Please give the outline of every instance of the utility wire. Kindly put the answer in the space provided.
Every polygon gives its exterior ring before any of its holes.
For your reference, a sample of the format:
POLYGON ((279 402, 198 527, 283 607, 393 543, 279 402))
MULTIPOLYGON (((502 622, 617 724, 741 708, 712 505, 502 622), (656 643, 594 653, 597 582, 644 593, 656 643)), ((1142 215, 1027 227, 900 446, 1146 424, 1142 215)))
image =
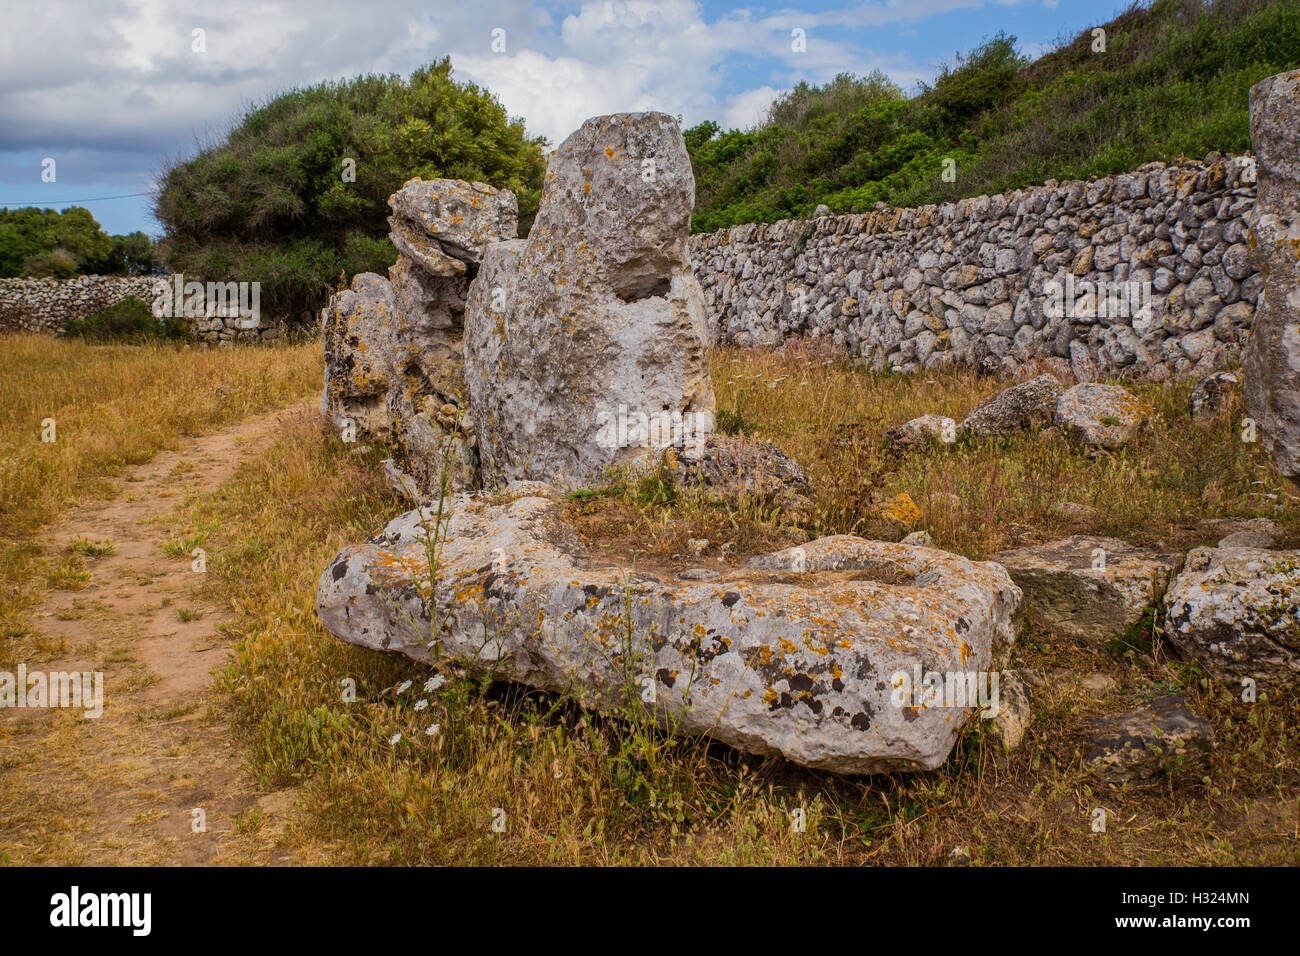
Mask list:
MULTIPOLYGON (((95 202, 129 198, 135 198, 152 195, 149 191, 135 194, 79 199, 56 199, 51 201, 56 204, 77 203, 95 202)), ((34 200, 28 201, 0 202, 0 206, 40 206, 49 204, 51 200, 34 200)))

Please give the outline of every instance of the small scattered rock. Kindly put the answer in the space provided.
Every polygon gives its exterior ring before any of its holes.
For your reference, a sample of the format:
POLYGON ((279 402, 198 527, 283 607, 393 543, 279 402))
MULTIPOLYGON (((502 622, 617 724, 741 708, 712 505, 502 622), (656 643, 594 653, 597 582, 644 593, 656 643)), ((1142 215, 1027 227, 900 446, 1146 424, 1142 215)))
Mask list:
POLYGON ((1263 531, 1242 530, 1231 533, 1218 541, 1217 548, 1243 548, 1270 549, 1276 546, 1276 541, 1273 536, 1263 531))
POLYGON ((1241 532, 1253 532, 1267 535, 1273 543, 1270 547, 1282 538, 1285 532, 1283 526, 1268 518, 1257 517, 1248 519, 1238 518, 1223 518, 1203 519, 1200 523, 1202 528, 1212 534, 1217 534, 1222 538, 1241 532))
POLYGON ((1109 675, 1101 673, 1092 673, 1080 679, 1080 686, 1089 694, 1095 697, 1104 697, 1118 686, 1118 682, 1109 675))
POLYGON ((906 535, 899 543, 914 546, 931 548, 935 546, 932 538, 928 531, 923 530, 919 530, 906 535))
POLYGON ((1113 449, 1128 443, 1144 428, 1151 415, 1151 410, 1121 386, 1085 383, 1073 387, 1061 395, 1055 406, 1055 423, 1072 438, 1087 447, 1113 449))
POLYGON ((707 568, 697 567, 686 569, 678 573, 677 577, 683 580, 694 581, 711 581, 718 580, 722 575, 716 570, 707 568))
POLYGON ((1003 753, 1009 753, 1020 746, 1031 722, 1030 695, 1027 684, 1016 671, 1004 671, 999 675, 998 710, 988 723, 988 733, 1001 746, 1003 753))
POLYGON ((672 449, 664 458, 671 481, 675 487, 700 490, 734 503, 747 499, 759 498, 777 505, 788 518, 798 521, 811 516, 813 508, 811 498, 812 488, 802 467, 774 444, 740 435, 712 434, 691 448, 682 450, 672 449))
POLYGON ((1017 431, 1050 423, 1058 401, 1064 390, 1060 382, 1051 374, 1045 374, 1026 382, 1013 386, 983 400, 966 416, 961 425, 962 430, 976 436, 985 437, 1010 434, 1017 431))
POLYGON ((1188 709, 1181 694, 1170 694, 1112 717, 1094 720, 1088 727, 1089 738, 1084 755, 1092 773, 1110 783, 1117 784, 1150 779, 1159 772, 1173 769, 1179 765, 1193 765, 1204 759, 1214 747, 1211 725, 1188 709))
POLYGON ((1046 678, 1042 668, 1021 668, 1015 672, 1021 679, 1025 683, 1030 686, 1040 688, 1046 686, 1046 678))
POLYGON ((956 420, 943 416, 928 414, 910 420, 887 431, 885 437, 892 448, 901 451, 909 451, 933 443, 949 444, 956 440, 956 420))

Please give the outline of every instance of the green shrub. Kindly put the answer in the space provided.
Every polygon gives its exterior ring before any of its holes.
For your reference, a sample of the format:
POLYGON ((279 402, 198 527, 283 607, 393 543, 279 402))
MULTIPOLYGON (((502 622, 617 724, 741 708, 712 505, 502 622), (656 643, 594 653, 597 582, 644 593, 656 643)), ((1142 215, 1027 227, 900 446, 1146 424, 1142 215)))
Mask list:
POLYGON ((289 91, 249 111, 222 142, 171 168, 162 176, 154 213, 167 230, 161 246, 171 268, 209 281, 260 281, 262 309, 276 317, 311 325, 330 293, 358 272, 387 270, 397 256, 387 238, 388 197, 411 178, 459 178, 511 189, 519 199, 521 227, 526 228, 538 208, 544 169, 543 140, 526 136, 522 121, 510 118, 495 97, 474 85, 452 81, 450 62, 446 58, 403 79, 397 76, 368 76, 289 91))
POLYGON ((722 131, 712 122, 685 131, 698 189, 692 228, 704 232, 747 222, 807 216, 822 202, 836 212, 869 211, 877 201, 904 208, 1023 188, 1050 179, 1082 179, 1125 171, 1150 161, 1244 152, 1250 148, 1247 99, 1250 86, 1269 75, 1300 67, 1300 0, 1220 0, 1210 3, 1159 0, 1146 6, 1134 6, 1106 24, 1107 51, 1095 53, 1090 29, 1029 64, 1016 51, 1015 38, 999 33, 941 72, 934 84, 908 99, 879 74, 864 78, 843 75, 821 87, 801 83, 773 104, 766 123, 750 132, 722 131), (942 180, 945 159, 956 162, 955 182, 942 180))
POLYGON ((128 297, 92 315, 69 321, 65 329, 65 335, 96 342, 130 342, 154 340, 178 340, 190 338, 191 334, 188 320, 175 318, 163 320, 154 317, 148 305, 135 297, 128 297))

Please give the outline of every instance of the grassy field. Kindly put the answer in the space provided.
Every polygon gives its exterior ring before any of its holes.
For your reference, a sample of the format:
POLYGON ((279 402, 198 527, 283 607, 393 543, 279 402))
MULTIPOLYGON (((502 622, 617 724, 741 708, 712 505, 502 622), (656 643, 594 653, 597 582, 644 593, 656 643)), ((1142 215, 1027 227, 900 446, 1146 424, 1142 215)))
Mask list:
MULTIPOLYGON (((976 864, 1297 863, 1297 710, 1293 701, 1248 705, 1171 654, 1150 626, 1112 656, 1073 647, 1027 613, 1014 664, 1043 670, 1048 682, 1033 692, 1033 724, 1021 749, 1005 757, 973 722, 943 768, 933 773, 846 779, 752 758, 707 741, 669 738, 643 723, 585 715, 566 699, 478 681, 446 665, 443 686, 424 692, 430 669, 342 644, 323 630, 312 613, 317 578, 340 546, 361 540, 403 507, 377 477, 383 449, 344 446, 316 421, 300 419, 220 490, 192 497, 173 516, 170 539, 206 541, 209 573, 238 611, 226 629, 237 651, 220 679, 221 706, 232 719, 251 771, 266 789, 291 788, 300 808, 295 824, 271 838, 299 859, 324 863, 439 863, 944 864, 960 845, 976 864), (1218 747, 1208 767, 1121 790, 1101 789, 1084 773, 1077 747, 1082 722, 1177 689, 1215 728, 1218 747), (1109 812, 1107 833, 1092 833, 1091 812, 1100 806, 1109 812), (791 827, 795 808, 806 810, 806 831, 791 827), (357 700, 345 703, 341 687, 351 677, 357 700)), ((1300 512, 1259 447, 1238 440, 1239 405, 1206 424, 1193 424, 1186 406, 1189 387, 1133 387, 1159 414, 1148 434, 1121 452, 1089 459, 1062 442, 1035 436, 969 441, 900 458, 882 445, 884 428, 926 411, 959 417, 1002 383, 959 371, 913 378, 858 372, 817 352, 790 349, 784 354, 717 351, 713 363, 719 409, 728 425, 776 442, 805 466, 816 489, 814 515, 803 531, 896 534, 901 530, 878 517, 882 501, 907 492, 938 545, 980 559, 1003 547, 1086 531, 1179 548, 1215 541, 1204 518, 1265 515, 1285 526, 1290 546, 1300 542, 1300 512), (1062 501, 1096 509, 1086 522, 1060 516, 1062 501)), ((18 424, 31 429, 46 415, 92 421, 101 383, 115 377, 99 363, 152 372, 174 404, 199 408, 182 424, 159 424, 160 400, 118 406, 118 429, 152 428, 161 443, 170 429, 210 427, 269 402, 276 387, 287 401, 320 379, 313 347, 222 352, 90 350, 68 344, 61 405, 49 413, 26 392, 49 350, 32 347, 0 372, 0 395, 22 395, 18 424), (228 414, 209 396, 221 374, 228 396, 243 396, 228 414)), ((698 503, 645 495, 631 486, 593 502, 643 532, 645 548, 665 550, 702 522, 738 535, 779 534, 758 511, 706 514, 698 503)), ((64 466, 65 495, 93 493, 96 474, 118 460, 88 455, 64 466)), ((14 525, 31 542, 39 512, 15 510, 14 525)), ((7 470, 36 451, 16 442, 5 449, 7 470)))

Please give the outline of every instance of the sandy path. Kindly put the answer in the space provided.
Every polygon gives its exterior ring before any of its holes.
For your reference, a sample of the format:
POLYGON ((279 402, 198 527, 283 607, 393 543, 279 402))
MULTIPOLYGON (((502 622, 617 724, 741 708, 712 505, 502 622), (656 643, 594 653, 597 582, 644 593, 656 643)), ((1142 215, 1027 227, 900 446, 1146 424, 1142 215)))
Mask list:
POLYGON ((166 555, 167 518, 188 492, 215 489, 271 440, 282 417, 302 413, 305 403, 274 411, 194 439, 127 472, 111 498, 80 508, 44 531, 49 556, 60 556, 74 538, 111 541, 117 550, 110 556, 84 558, 92 580, 82 591, 54 590, 33 615, 31 625, 41 652, 28 670, 103 672, 103 716, 85 720, 81 709, 0 709, 0 846, 12 863, 151 864, 270 863, 287 861, 289 851, 274 846, 294 802, 292 792, 262 793, 242 767, 243 756, 220 717, 209 714, 213 675, 228 659, 231 643, 216 627, 232 613, 207 592, 206 575, 192 570, 192 558, 166 555), (196 830, 194 809, 205 811, 206 830, 196 830))

